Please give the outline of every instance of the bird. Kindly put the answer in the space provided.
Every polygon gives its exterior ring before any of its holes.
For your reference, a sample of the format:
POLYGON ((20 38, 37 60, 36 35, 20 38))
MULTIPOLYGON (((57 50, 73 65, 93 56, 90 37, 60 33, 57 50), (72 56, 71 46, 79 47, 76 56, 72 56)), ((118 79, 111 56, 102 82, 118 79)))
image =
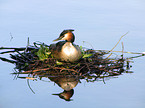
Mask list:
POLYGON ((68 30, 63 30, 59 37, 56 39, 52 41, 59 41, 60 42, 58 42, 55 44, 51 44, 49 47, 50 50, 52 55, 53 55, 53 57, 61 61, 70 62, 74 62, 79 61, 82 56, 82 52, 79 46, 74 44, 73 42, 75 41, 75 35, 73 33, 74 30, 72 29, 66 29, 68 30), (58 40, 63 40, 61 41, 58 40))

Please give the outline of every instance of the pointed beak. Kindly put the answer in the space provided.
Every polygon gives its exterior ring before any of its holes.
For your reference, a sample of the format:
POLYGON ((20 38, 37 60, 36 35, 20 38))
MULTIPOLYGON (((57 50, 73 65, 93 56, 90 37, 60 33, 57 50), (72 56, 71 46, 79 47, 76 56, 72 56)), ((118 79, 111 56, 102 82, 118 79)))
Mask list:
POLYGON ((59 96, 61 94, 51 94, 54 95, 58 95, 59 96))
POLYGON ((64 37, 61 36, 56 39, 52 41, 57 41, 62 39, 64 37))
POLYGON ((60 40, 60 38, 56 38, 58 39, 53 40, 53 42, 60 40))

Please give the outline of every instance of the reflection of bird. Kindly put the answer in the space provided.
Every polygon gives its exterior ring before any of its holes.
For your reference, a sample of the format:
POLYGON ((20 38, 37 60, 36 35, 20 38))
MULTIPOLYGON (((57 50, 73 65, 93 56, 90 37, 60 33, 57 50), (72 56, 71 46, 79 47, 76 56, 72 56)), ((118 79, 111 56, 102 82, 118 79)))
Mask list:
POLYGON ((69 29, 68 30, 64 30, 60 35, 59 38, 58 38, 53 41, 64 40, 66 41, 62 41, 55 44, 51 44, 50 46, 50 50, 53 56, 58 59, 62 61, 70 62, 74 62, 79 60, 82 56, 81 49, 79 48, 80 47, 74 44, 73 43, 75 39, 75 37, 73 33, 71 32, 75 30, 69 29))
POLYGON ((67 91, 68 91, 74 88, 74 86, 75 88, 78 83, 78 79, 76 78, 72 78, 74 77, 70 78, 72 77, 68 78, 59 78, 59 81, 58 79, 56 83, 63 89, 67 91))
POLYGON ((68 91, 74 88, 75 86, 76 88, 76 84, 77 85, 79 81, 78 77, 70 76, 63 76, 65 77, 61 76, 57 76, 59 77, 52 77, 48 78, 52 81, 54 81, 57 85, 58 83, 58 87, 59 86, 63 89, 67 91, 68 91))
POLYGON ((71 101, 70 97, 71 98, 73 96, 74 92, 73 88, 76 87, 77 83, 78 85, 79 80, 78 76, 59 76, 55 77, 47 77, 52 81, 53 81, 59 86, 63 89, 65 90, 61 93, 57 94, 52 94, 55 95, 56 95, 63 99, 67 101, 71 101))
POLYGON ((60 97, 62 99, 66 100, 67 101, 71 101, 71 99, 70 99, 73 95, 74 94, 74 90, 72 89, 68 91, 65 90, 61 93, 57 94, 53 94, 51 95, 56 95, 60 97))

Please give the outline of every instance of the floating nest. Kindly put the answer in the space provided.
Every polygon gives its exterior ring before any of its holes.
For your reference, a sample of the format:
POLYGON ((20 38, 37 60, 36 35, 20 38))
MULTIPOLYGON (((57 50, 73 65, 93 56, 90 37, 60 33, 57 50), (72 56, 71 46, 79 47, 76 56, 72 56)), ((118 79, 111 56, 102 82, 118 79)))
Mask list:
POLYGON ((54 94, 67 101, 71 101, 71 97, 73 96, 74 92, 73 88, 80 82, 80 79, 84 79, 88 82, 92 82, 100 80, 104 82, 105 84, 105 80, 122 74, 123 73, 132 73, 132 71, 130 71, 132 59, 135 58, 145 56, 145 53, 140 53, 124 52, 124 48, 122 43, 122 51, 113 51, 113 50, 117 45, 120 41, 122 37, 126 35, 121 36, 120 40, 117 43, 110 51, 102 50, 98 50, 83 48, 81 45, 80 48, 82 51, 82 57, 79 61, 72 63, 66 62, 62 62, 53 57, 50 50, 49 49, 49 45, 39 42, 34 42, 34 44, 33 45, 29 45, 29 37, 28 40, 28 45, 25 47, 16 48, 0 47, 0 50, 5 50, 7 51, 0 52, 1 55, 6 54, 10 54, 10 58, 0 57, 1 60, 11 63, 15 64, 14 72, 12 74, 16 75, 16 78, 23 78, 27 79, 27 82, 29 87, 33 93, 35 93, 32 88, 31 88, 29 83, 29 79, 34 80, 36 80, 38 77, 41 81, 43 77, 49 78, 51 80, 50 81, 54 82, 63 89, 64 89, 64 91, 58 94, 54 94), (137 56, 129 57, 124 57, 124 53, 137 54, 137 56), (119 52, 120 55, 116 54, 119 52), (111 56, 114 55, 116 56, 111 56))
POLYGON ((82 49, 83 57, 78 61, 74 63, 62 62, 59 61, 52 56, 50 51, 49 50, 49 45, 39 42, 34 42, 34 45, 27 45, 27 47, 21 48, 7 48, 1 47, 0 49, 6 49, 9 51, 1 52, 0 54, 10 53, 10 59, 0 57, 1 60, 6 61, 12 63, 14 63, 16 67, 14 68, 15 72, 13 74, 19 75, 26 74, 29 76, 31 75, 32 78, 39 76, 41 78, 47 76, 69 76, 67 75, 79 76, 80 79, 85 79, 89 82, 90 81, 94 81, 98 78, 101 78, 115 76, 120 75, 125 72, 129 72, 130 67, 131 69, 130 63, 130 59, 126 58, 123 57, 123 53, 119 56, 112 58, 110 56, 110 51, 87 49, 80 47, 82 49))

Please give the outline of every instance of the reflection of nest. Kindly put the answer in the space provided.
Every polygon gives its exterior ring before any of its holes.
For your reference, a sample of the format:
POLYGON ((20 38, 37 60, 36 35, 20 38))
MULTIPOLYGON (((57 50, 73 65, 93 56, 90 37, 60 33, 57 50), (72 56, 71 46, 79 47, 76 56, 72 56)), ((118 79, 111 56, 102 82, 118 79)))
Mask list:
POLYGON ((77 75, 82 79, 87 79, 87 81, 93 79, 112 76, 120 75, 123 71, 124 72, 130 68, 129 63, 129 62, 124 59, 123 56, 123 55, 118 58, 114 59, 106 58, 104 56, 109 53, 107 53, 103 51, 87 50, 83 52, 86 54, 91 54, 91 56, 84 58, 83 58, 79 61, 75 63, 67 63, 65 62, 58 64, 56 59, 51 57, 51 55, 48 56, 47 59, 43 60, 39 60, 39 57, 35 54, 39 51, 38 50, 37 48, 29 48, 28 46, 27 51, 20 53, 17 49, 17 54, 11 54, 11 58, 12 58, 14 63, 16 64, 16 69, 19 70, 14 73, 17 74, 29 74, 33 75, 33 77, 37 75, 41 77, 46 76, 58 76, 63 75, 61 76, 72 75, 77 75))

